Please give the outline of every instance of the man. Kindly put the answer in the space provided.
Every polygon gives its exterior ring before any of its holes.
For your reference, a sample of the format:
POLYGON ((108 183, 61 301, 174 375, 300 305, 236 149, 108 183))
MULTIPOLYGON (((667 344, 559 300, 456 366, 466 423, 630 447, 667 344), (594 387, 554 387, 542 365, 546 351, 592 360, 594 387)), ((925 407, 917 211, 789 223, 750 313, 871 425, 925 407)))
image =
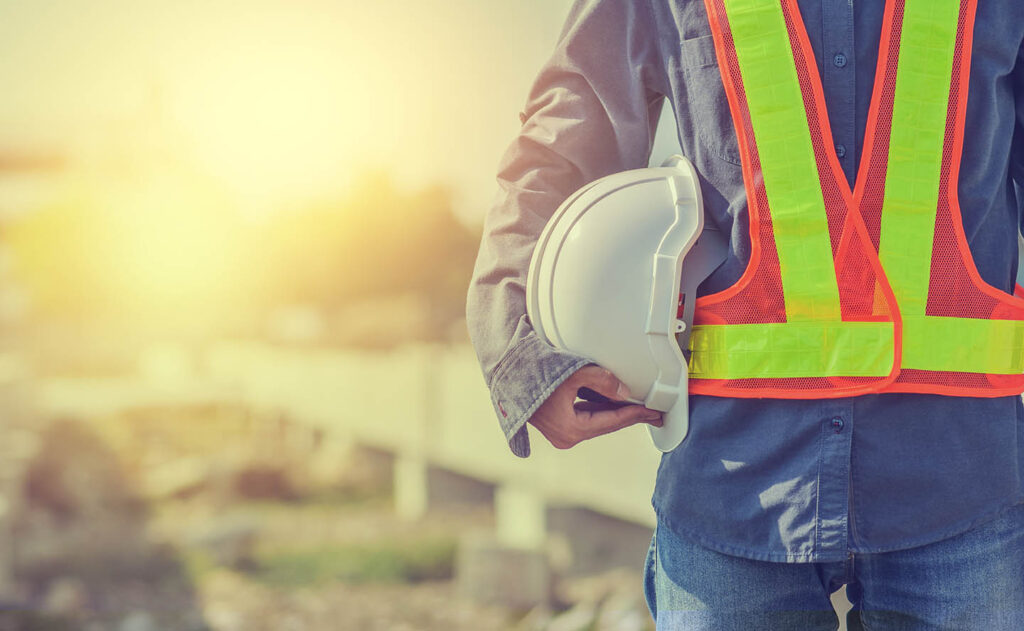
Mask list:
MULTIPOLYGON (((637 423, 661 423, 653 409, 576 401, 578 397, 623 401, 629 394, 609 371, 540 341, 525 314, 524 280, 534 244, 547 219, 570 193, 600 176, 646 165, 662 99, 672 102, 683 151, 701 175, 706 221, 732 237, 729 258, 700 288, 711 296, 738 285, 762 244, 751 225, 750 199, 774 185, 768 167, 755 162, 777 139, 764 121, 779 111, 804 117, 815 144, 809 171, 823 177, 834 168, 840 181, 820 194, 849 211, 832 231, 872 243, 889 277, 903 271, 890 254, 905 247, 885 213, 871 221, 859 172, 870 188, 872 164, 891 175, 918 160, 900 160, 897 143, 935 135, 943 149, 921 154, 940 165, 920 191, 951 190, 951 236, 934 239, 960 253, 935 257, 927 300, 965 282, 1012 311, 998 326, 1023 319, 1013 298, 1024 165, 1024 7, 1018 0, 779 0, 580 0, 574 4, 553 56, 540 72, 522 116, 523 126, 499 167, 500 196, 488 217, 467 305, 470 330, 504 431, 515 454, 529 455, 528 423, 559 449, 637 423), (758 79, 799 80, 793 110, 754 111, 758 79), (939 84, 951 124, 946 130, 916 120, 907 103, 939 84), (793 42, 774 66, 756 56, 788 36, 793 42), (888 146, 880 122, 893 107, 912 113, 893 125, 888 146), (962 258, 964 270, 945 286, 934 275, 959 267, 944 260, 962 258), (913 79, 914 67, 935 65, 946 75, 913 79), (931 54, 929 36, 951 52, 931 54)), ((899 363, 858 392, 858 380, 828 379, 821 395, 780 385, 753 399, 710 379, 690 398, 690 437, 661 460, 653 501, 659 521, 648 560, 646 592, 659 629, 835 629, 828 595, 846 583, 854 609, 848 620, 851 629, 1023 629, 1024 621, 1024 415, 1016 376, 966 374, 1011 372, 993 369, 900 371, 899 363)), ((871 316, 900 332, 904 298, 894 278, 864 304, 871 316)), ((952 328, 947 335, 904 333, 907 354, 963 344, 968 329, 952 328)), ((758 226, 779 218, 786 204, 773 201, 759 211, 758 226)), ((833 242, 837 278, 849 269, 833 242)), ((886 197, 901 187, 883 179, 877 189, 886 197)), ((907 234, 930 239, 934 221, 907 234)), ((1008 347, 1013 340, 989 336, 989 342, 1008 347)), ((965 309, 960 299, 949 299, 949 309, 965 309)))

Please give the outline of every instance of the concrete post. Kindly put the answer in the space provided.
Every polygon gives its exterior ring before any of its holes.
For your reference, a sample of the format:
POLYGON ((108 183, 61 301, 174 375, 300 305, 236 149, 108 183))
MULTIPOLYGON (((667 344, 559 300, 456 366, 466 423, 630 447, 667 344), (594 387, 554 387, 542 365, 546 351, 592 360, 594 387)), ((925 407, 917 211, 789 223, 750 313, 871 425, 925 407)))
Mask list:
POLYGON ((419 403, 408 432, 401 437, 399 449, 394 461, 394 500, 396 513, 403 520, 417 520, 424 516, 428 508, 429 492, 428 464, 425 454, 430 435, 429 426, 438 413, 436 354, 428 348, 420 349, 416 357, 420 367, 417 383, 407 384, 409 392, 415 393, 419 403))
POLYGON ((535 491, 512 484, 499 486, 495 493, 495 510, 497 537, 498 542, 508 547, 522 549, 539 549, 544 546, 546 539, 546 508, 543 498, 535 491))
POLYGON ((465 536, 460 543, 456 566, 456 582, 458 594, 478 602, 499 604, 513 609, 526 610, 551 601, 551 573, 545 548, 545 508, 543 498, 532 489, 506 484, 495 491, 496 534, 490 535, 481 534, 465 536))
POLYGON ((393 494, 395 510, 399 518, 411 521, 417 520, 424 516, 428 507, 428 475, 426 459, 421 455, 409 452, 397 454, 394 461, 393 494))

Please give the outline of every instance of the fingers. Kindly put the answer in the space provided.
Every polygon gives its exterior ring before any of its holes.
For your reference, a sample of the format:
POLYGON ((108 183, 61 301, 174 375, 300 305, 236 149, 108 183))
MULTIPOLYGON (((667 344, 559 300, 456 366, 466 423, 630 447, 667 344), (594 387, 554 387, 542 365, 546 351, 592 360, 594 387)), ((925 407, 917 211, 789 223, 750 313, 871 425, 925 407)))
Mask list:
POLYGON ((588 388, 612 400, 623 401, 629 399, 631 393, 626 385, 616 378, 611 371, 596 365, 588 365, 577 371, 570 379, 575 388, 588 388))
POLYGON ((639 423, 661 426, 663 422, 661 413, 641 406, 624 402, 630 395, 628 388, 609 371, 596 365, 589 365, 580 369, 558 387, 530 418, 529 422, 544 435, 553 446, 560 449, 567 449, 583 441, 639 423), (576 401, 576 394, 583 388, 587 388, 609 399, 605 401, 576 401))
POLYGON ((584 441, 640 423, 646 423, 656 426, 661 426, 663 422, 661 413, 638 405, 624 405, 612 403, 584 402, 576 402, 569 416, 559 417, 543 417, 532 420, 535 427, 558 449, 568 449, 584 441))

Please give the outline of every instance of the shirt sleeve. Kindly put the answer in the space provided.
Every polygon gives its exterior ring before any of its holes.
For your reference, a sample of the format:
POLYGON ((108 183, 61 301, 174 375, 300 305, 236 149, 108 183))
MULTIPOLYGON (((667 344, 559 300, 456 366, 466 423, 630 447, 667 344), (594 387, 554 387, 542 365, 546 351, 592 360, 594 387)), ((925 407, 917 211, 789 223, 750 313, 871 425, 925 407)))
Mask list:
POLYGON ((512 451, 523 458, 530 454, 526 422, 556 387, 589 360, 551 347, 536 334, 526 314, 525 281, 534 246, 547 220, 567 197, 588 182, 615 172, 647 166, 664 92, 656 87, 664 82, 648 0, 576 0, 552 56, 542 68, 530 92, 518 135, 502 157, 497 178, 500 190, 487 218, 467 300, 467 323, 499 421, 512 451))

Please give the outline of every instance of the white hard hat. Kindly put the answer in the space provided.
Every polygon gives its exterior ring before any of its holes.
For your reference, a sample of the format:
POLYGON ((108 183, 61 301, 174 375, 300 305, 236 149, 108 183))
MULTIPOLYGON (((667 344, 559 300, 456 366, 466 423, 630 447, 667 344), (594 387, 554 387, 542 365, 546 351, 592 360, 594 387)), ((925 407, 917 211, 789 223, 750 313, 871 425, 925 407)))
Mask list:
POLYGON ((635 402, 664 413, 663 427, 648 426, 654 443, 662 451, 673 450, 688 432, 688 365, 684 353, 692 321, 697 285, 725 260, 728 242, 717 231, 704 231, 702 199, 696 172, 688 159, 676 155, 660 167, 620 172, 595 181, 575 193, 552 216, 535 247, 527 279, 527 311, 537 334, 551 345, 581 355, 608 369, 629 387, 635 402), (677 317, 682 299, 682 317, 677 317))

